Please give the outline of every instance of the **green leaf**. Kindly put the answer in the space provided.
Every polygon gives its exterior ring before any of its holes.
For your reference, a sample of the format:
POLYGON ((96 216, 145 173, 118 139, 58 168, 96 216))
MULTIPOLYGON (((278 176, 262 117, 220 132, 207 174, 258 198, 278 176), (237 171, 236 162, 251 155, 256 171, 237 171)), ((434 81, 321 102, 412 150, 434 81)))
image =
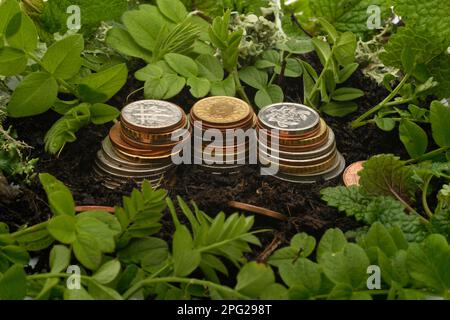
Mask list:
POLYGON ((198 67, 194 60, 187 56, 175 53, 166 54, 164 58, 168 65, 180 75, 186 78, 193 77, 197 77, 198 73, 198 67))
POLYGON ((71 249, 70 251, 67 247, 60 245, 55 245, 52 249, 50 253, 50 264, 51 272, 54 273, 59 273, 67 269, 70 263, 71 255, 71 249))
POLYGON ((317 250, 317 259, 322 265, 322 259, 325 254, 336 254, 342 251, 344 247, 347 243, 345 236, 341 230, 337 229, 329 229, 324 235, 320 241, 317 250))
POLYGON ((209 92, 211 87, 211 84, 208 79, 195 77, 192 77, 187 80, 187 85, 191 88, 190 91, 193 96, 197 98, 202 98, 206 96, 209 92))
POLYGON ((186 9, 186 8, 181 1, 177 0, 157 0, 158 9, 164 14, 164 16, 170 20, 175 23, 179 23, 186 19, 188 13, 186 9))
POLYGON ((153 265, 158 265, 167 259, 169 254, 168 245, 164 240, 158 238, 148 237, 141 239, 135 239, 130 242, 128 246, 123 249, 119 251, 118 256, 121 261, 127 264, 142 264, 145 262, 148 266, 150 261, 153 265))
POLYGON ((28 59, 26 55, 23 51, 12 48, 6 47, 1 49, 0 50, 0 75, 5 76, 12 76, 20 74, 25 71, 27 65, 28 59))
POLYGON ((190 233, 186 226, 181 225, 175 232, 173 239, 173 249, 174 271, 175 275, 181 277, 190 275, 199 265, 201 261, 201 255, 199 251, 195 250, 191 234, 190 233))
POLYGON ((312 41, 316 51, 320 59, 321 63, 325 66, 327 62, 331 57, 331 50, 330 45, 326 42, 320 39, 316 38, 315 37, 312 41))
POLYGON ((76 240, 73 244, 73 248, 75 256, 80 263, 87 268, 91 270, 96 270, 100 266, 102 258, 102 253, 96 239, 89 233, 81 232, 77 234, 76 240))
POLYGON ((219 60, 215 57, 211 55, 200 55, 196 60, 198 67, 199 71, 198 76, 205 78, 212 82, 217 81, 222 81, 224 77, 224 71, 221 65, 219 60))
POLYGON ((379 128, 384 131, 389 132, 395 129, 396 125, 396 121, 390 118, 382 118, 376 117, 375 120, 375 122, 378 127, 379 128))
POLYGON ((83 301, 94 300, 94 299, 82 286, 81 288, 76 290, 66 289, 64 291, 64 295, 63 293, 64 300, 78 300, 83 301))
POLYGON ((110 229, 108 225, 99 219, 87 216, 78 216, 76 224, 77 236, 77 240, 79 234, 87 234, 95 240, 99 249, 103 252, 108 253, 114 252, 115 248, 115 241, 114 237, 117 235, 117 231, 110 229))
POLYGON ((99 125, 107 123, 114 120, 120 115, 120 111, 116 108, 109 105, 97 103, 97 104, 92 105, 90 109, 91 115, 91 122, 97 125, 99 125))
POLYGON ((34 51, 37 47, 38 41, 38 37, 36 28, 32 20, 24 13, 20 12, 15 14, 11 19, 8 25, 5 33, 7 42, 8 42, 9 46, 22 50, 26 52, 30 52, 34 51))
POLYGON ((365 192, 371 195, 383 195, 387 196, 400 197, 407 201, 412 198, 416 190, 416 185, 412 177, 413 175, 412 169, 406 166, 404 162, 397 157, 392 155, 378 155, 373 157, 364 163, 364 169, 360 174, 360 182, 361 186, 365 192))
POLYGON ((152 61, 152 53, 143 47, 139 46, 136 42, 131 36, 129 32, 123 29, 116 27, 109 30, 107 34, 106 41, 107 45, 114 49, 123 54, 131 57, 140 58, 148 62, 152 61))
POLYGON ((58 86, 57 82, 50 74, 42 72, 37 72, 29 75, 20 83, 14 92, 8 105, 7 108, 9 116, 15 118, 32 116, 44 113, 49 109, 56 100, 58 91, 58 86))
POLYGON ((47 71, 57 78, 65 79, 70 79, 78 73, 81 67, 82 62, 81 58, 81 54, 84 49, 84 38, 80 35, 73 35, 67 37, 62 40, 55 43, 48 49, 41 62, 46 71, 47 71))
POLYGON ((331 43, 336 43, 339 37, 339 35, 335 27, 326 20, 322 18, 319 18, 318 21, 322 26, 326 32, 327 32, 331 39, 331 43))
POLYGON ((281 57, 279 52, 275 50, 268 50, 263 53, 261 59, 256 62, 255 65, 258 69, 262 69, 271 68, 278 66, 280 66, 280 63, 281 57))
POLYGON ((450 268, 450 253, 449 246, 446 240, 443 236, 434 234, 428 237, 422 245, 416 244, 412 244, 408 250, 407 263, 411 277, 416 280, 444 295, 447 295, 450 288, 450 275, 448 271, 450 268))
POLYGON ((369 16, 367 12, 368 8, 372 5, 380 6, 381 11, 381 22, 391 16, 391 1, 387 0, 317 0, 309 0, 310 7, 316 18, 317 17, 323 17, 335 27, 339 31, 343 32, 350 31, 364 38, 375 31, 369 30, 367 24, 369 16))
POLYGON ((5 0, 0 3, 0 35, 3 35, 12 17, 16 14, 20 12, 20 8, 18 2, 15 0, 5 0))
POLYGON ((316 295, 320 291, 322 283, 322 273, 321 269, 319 265, 307 259, 303 258, 299 258, 296 262, 284 263, 280 265, 279 269, 280 275, 284 283, 286 283, 289 287, 300 286, 306 288, 311 295, 316 295))
POLYGON ((236 89, 235 82, 232 76, 230 74, 225 80, 217 82, 212 82, 211 85, 211 94, 214 96, 227 96, 234 97, 236 94, 236 89))
POLYGON ((155 6, 145 5, 141 5, 138 10, 131 10, 124 13, 122 20, 127 30, 138 45, 147 50, 153 52, 155 49, 156 40, 161 29, 165 22, 163 17, 155 6))
POLYGON ((271 268, 263 264, 259 264, 256 262, 250 262, 243 266, 237 276, 237 283, 235 289, 241 293, 249 297, 255 298, 261 296, 262 292, 264 292, 266 288, 275 283, 275 277, 273 272, 271 268))
POLYGON ((277 85, 272 85, 260 90, 256 93, 255 100, 256 105, 261 108, 271 104, 283 102, 284 98, 284 94, 281 88, 277 85))
POLYGON ((392 257, 396 254, 397 250, 396 244, 391 236, 385 226, 378 222, 375 222, 371 227, 365 238, 365 244, 368 248, 373 247, 377 248, 382 251, 388 257, 392 257))
POLYGON ((155 64, 150 64, 145 67, 136 71, 135 75, 136 79, 137 79, 141 81, 146 81, 152 79, 159 79, 163 76, 164 72, 164 70, 159 66, 155 64))
POLYGON ((88 99, 84 102, 95 103, 102 103, 107 101, 115 95, 125 84, 128 76, 128 72, 126 64, 118 64, 107 69, 87 76, 81 79, 79 83, 80 85, 84 85, 100 95, 100 96, 91 98, 87 97, 88 99))
POLYGON ((420 126, 409 120, 403 119, 400 123, 399 129, 400 139, 406 148, 409 155, 413 158, 417 158, 423 155, 427 151, 428 145, 428 138, 426 133, 420 126))
POLYGON ((301 233, 294 236, 292 239, 289 247, 283 248, 276 251, 272 254, 268 261, 269 264, 279 267, 283 264, 288 263, 292 263, 296 260, 301 257, 305 258, 312 254, 314 250, 316 245, 316 241, 314 237, 309 236, 305 233, 301 233))
POLYGON ((340 70, 338 76, 338 84, 341 84, 345 82, 355 73, 359 66, 359 64, 357 63, 350 63, 340 70))
POLYGON ((112 260, 108 262, 107 262, 100 267, 93 275, 92 278, 96 281, 101 284, 106 284, 110 283, 116 279, 119 274, 121 270, 121 265, 119 261, 117 260, 112 260))
POLYGON ((242 81, 254 88, 259 90, 263 90, 266 88, 268 81, 268 74, 265 72, 257 69, 256 67, 250 66, 251 67, 246 67, 242 68, 239 72, 239 76, 242 81))
POLYGON ((402 49, 401 61, 403 66, 403 70, 407 73, 411 73, 414 71, 415 67, 415 58, 414 53, 410 47, 406 47, 402 49))
POLYGON ((355 289, 361 287, 366 282, 367 276, 366 272, 370 262, 364 250, 355 244, 349 243, 344 246, 342 251, 335 253, 324 253, 321 257, 321 265, 327 277, 335 283, 340 284, 348 285, 355 289))
POLYGON ((165 74, 162 78, 158 78, 148 79, 145 84, 144 90, 144 94, 147 99, 169 99, 175 96, 182 91, 187 81, 184 78, 174 74, 165 74))
POLYGON ((95 281, 90 281, 88 285, 88 291, 91 296, 96 300, 123 300, 122 296, 116 291, 113 289, 109 287, 103 285, 95 281))
POLYGON ((351 32, 346 32, 341 34, 336 43, 334 50, 334 55, 337 61, 341 66, 345 66, 354 62, 355 60, 355 53, 357 45, 357 40, 355 35, 351 32))
POLYGON ((330 116, 337 117, 344 117, 352 113, 357 111, 358 107, 357 103, 351 102, 335 102, 331 102, 326 104, 321 107, 321 111, 325 113, 330 116))
POLYGON ((57 240, 62 243, 67 244, 71 244, 77 239, 75 225, 76 220, 72 217, 67 215, 62 215, 53 218, 49 221, 48 228, 49 233, 57 240))
POLYGON ((293 54, 306 54, 311 52, 314 51, 314 47, 312 42, 311 39, 295 39, 291 38, 288 42, 278 45, 279 49, 286 51, 293 54))
POLYGON ((275 283, 271 285, 267 286, 260 296, 261 300, 289 300, 289 296, 288 291, 285 287, 279 284, 275 283))
POLYGON ((437 101, 433 101, 431 105, 431 109, 430 120, 431 121, 433 137, 436 143, 441 147, 450 147, 450 131, 448 125, 450 122, 450 108, 437 101))
POLYGON ((13 264, 18 264, 23 266, 28 264, 30 257, 26 249, 22 247, 13 245, 8 245, 6 246, 2 246, 0 249, 0 256, 3 256, 13 264))
POLYGON ((354 100, 364 96, 364 91, 354 88, 338 88, 332 95, 332 99, 336 101, 344 101, 342 102, 354 100))
MULTIPOLYGON (((303 72, 302 62, 301 61, 297 59, 292 59, 290 58, 286 60, 286 62, 285 73, 283 74, 287 77, 296 78, 302 76, 303 72)), ((274 70, 277 74, 281 74, 281 70, 282 70, 281 66, 276 66, 274 70)))
POLYGON ((0 277, 0 300, 23 300, 26 295, 27 284, 26 275, 22 267, 18 265, 14 265, 4 273, 2 277, 0 277))

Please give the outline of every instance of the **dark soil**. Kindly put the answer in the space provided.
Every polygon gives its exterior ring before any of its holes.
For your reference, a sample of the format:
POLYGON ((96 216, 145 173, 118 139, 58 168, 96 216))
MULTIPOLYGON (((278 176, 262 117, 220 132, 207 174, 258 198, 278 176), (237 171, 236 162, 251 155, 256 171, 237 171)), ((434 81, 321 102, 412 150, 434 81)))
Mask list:
MULTIPOLYGON (((337 227, 347 231, 359 226, 353 219, 347 218, 321 201, 319 192, 323 187, 341 185, 341 179, 310 185, 298 185, 279 181, 271 177, 260 177, 258 167, 245 167, 240 175, 214 176, 203 172, 192 166, 180 166, 170 180, 163 186, 168 189, 172 197, 178 195, 187 200, 194 200, 202 210, 212 215, 221 211, 234 212, 226 204, 231 200, 240 201, 278 211, 290 217, 289 222, 284 223, 257 216, 256 221, 257 226, 272 227, 279 232, 275 235, 282 241, 289 240, 292 234, 302 230, 319 238, 328 228, 337 227)), ((36 171, 50 173, 65 183, 72 191, 77 205, 121 205, 123 195, 128 195, 134 186, 132 182, 118 190, 112 191, 102 187, 101 180, 92 173, 92 166, 101 142, 108 132, 110 125, 98 126, 89 126, 78 133, 78 140, 66 146, 58 158, 50 156, 44 152, 43 137, 52 124, 59 118, 51 112, 41 116, 10 121, 18 133, 20 138, 34 148, 30 156, 41 158, 36 171)), ((355 115, 344 119, 325 118, 336 134, 339 149, 349 164, 380 153, 393 153, 402 155, 404 151, 394 133, 384 133, 374 127, 367 127, 356 130, 349 128, 348 124, 355 115)), ((22 225, 31 225, 48 219, 49 215, 45 195, 36 178, 33 185, 23 191, 22 196, 14 203, 6 205, 0 203, 0 221, 6 222, 14 229, 22 225)), ((385 90, 379 87, 361 74, 357 72, 350 81, 350 85, 363 89, 367 95, 359 101, 361 113, 381 100, 386 94, 385 90)), ((287 83, 287 101, 302 102, 301 81, 287 83)), ((138 88, 138 84, 130 76, 130 84, 111 103, 119 107, 124 105, 128 93, 138 88)), ((190 99, 176 102, 188 110, 195 101, 190 99)), ((262 239, 265 246, 272 242, 274 235, 270 234, 262 239)), ((170 219, 164 219, 169 222, 165 227, 166 236, 170 238, 171 230, 170 219)), ((137 94, 132 100, 141 99, 137 94)))

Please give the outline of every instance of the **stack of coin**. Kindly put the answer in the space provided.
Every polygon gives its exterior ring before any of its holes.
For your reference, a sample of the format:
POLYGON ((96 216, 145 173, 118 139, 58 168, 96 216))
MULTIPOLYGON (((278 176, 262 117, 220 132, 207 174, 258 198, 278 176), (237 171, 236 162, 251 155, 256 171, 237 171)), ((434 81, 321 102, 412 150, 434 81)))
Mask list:
MULTIPOLYGON (((254 135, 254 128, 256 124, 256 116, 251 107, 245 102, 239 99, 231 97, 218 96, 204 99, 196 103, 191 110, 190 115, 191 131, 194 137, 194 163, 199 165, 204 169, 212 173, 217 174, 238 172, 239 168, 245 165, 248 158, 249 152, 250 139, 242 133, 249 133, 254 135), (215 140, 218 135, 222 138, 219 141, 215 140), (201 141, 201 143, 195 143, 195 141, 201 141)), ((256 141, 256 135, 253 139, 256 141)))
POLYGON ((144 180, 149 180, 153 185, 158 186, 164 177, 174 166, 172 159, 173 152, 179 152, 183 150, 174 151, 175 146, 190 138, 188 130, 189 126, 187 116, 181 108, 171 103, 153 100, 144 100, 129 104, 122 110, 121 121, 115 124, 110 131, 109 136, 103 141, 102 148, 99 152, 94 169, 98 174, 105 177, 105 187, 116 188, 131 178, 140 184, 144 180))
POLYGON ((338 177, 345 168, 345 160, 337 150, 334 132, 325 122, 314 109, 300 104, 288 103, 281 103, 268 106, 262 109, 258 116, 259 157, 265 174, 270 174, 268 167, 276 168, 277 173, 275 177, 285 181, 297 183, 314 183, 321 179, 328 180, 338 177))

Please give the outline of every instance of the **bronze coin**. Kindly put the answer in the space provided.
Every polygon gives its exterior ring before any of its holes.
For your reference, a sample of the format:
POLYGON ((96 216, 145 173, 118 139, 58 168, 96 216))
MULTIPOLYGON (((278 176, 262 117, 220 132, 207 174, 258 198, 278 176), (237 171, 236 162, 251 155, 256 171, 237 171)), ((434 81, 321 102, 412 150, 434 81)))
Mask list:
POLYGON ((112 144, 118 151, 124 152, 128 154, 147 157, 163 157, 171 154, 173 147, 172 145, 164 147, 151 147, 145 149, 137 147, 135 147, 124 141, 123 136, 121 133, 121 127, 120 123, 116 123, 111 129, 110 132, 109 137, 112 144))
POLYGON ((364 169, 363 165, 366 161, 360 161, 355 163, 354 163, 347 167, 343 175, 343 179, 345 186, 349 187, 352 186, 359 186, 360 177, 358 173, 362 171, 364 169))
POLYGON ((247 212, 258 214, 277 219, 283 221, 288 221, 288 217, 278 212, 264 208, 244 203, 233 201, 228 202, 228 206, 234 209, 241 210, 247 212))
POLYGON ((156 145, 162 145, 167 144, 172 142, 172 137, 176 138, 183 135, 185 132, 185 130, 189 128, 189 124, 186 116, 182 122, 181 122, 179 127, 175 128, 174 131, 166 133, 153 133, 137 131, 133 129, 128 128, 124 123, 122 123, 121 130, 124 135, 131 140, 140 143, 156 145))

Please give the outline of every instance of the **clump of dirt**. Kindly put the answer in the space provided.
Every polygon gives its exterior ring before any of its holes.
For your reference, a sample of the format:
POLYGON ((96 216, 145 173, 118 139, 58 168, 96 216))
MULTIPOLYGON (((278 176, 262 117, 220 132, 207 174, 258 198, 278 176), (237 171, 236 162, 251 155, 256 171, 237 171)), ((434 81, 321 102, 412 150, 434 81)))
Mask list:
MULTIPOLYGON (((283 233, 287 240, 291 235, 302 230, 319 238, 328 228, 337 227, 347 231, 359 226, 353 219, 345 217, 321 201, 320 190, 325 187, 339 185, 341 179, 309 185, 302 185, 283 182, 271 177, 263 177, 256 166, 247 166, 237 175, 216 176, 205 172, 194 166, 183 165, 177 168, 172 178, 163 184, 173 198, 178 195, 187 200, 194 200, 202 210, 213 216, 220 211, 233 212, 226 204, 232 200, 248 203, 277 211, 290 217, 289 222, 285 223, 261 217, 256 217, 256 225, 261 226, 269 226, 283 233)), ((129 194, 135 185, 132 181, 118 190, 108 190, 101 185, 102 179, 97 177, 92 170, 96 155, 111 125, 95 126, 91 125, 79 131, 77 141, 66 146, 58 158, 45 153, 43 137, 52 124, 57 120, 58 116, 50 112, 41 116, 30 118, 9 120, 21 138, 33 148, 30 156, 41 158, 36 171, 50 173, 65 183, 72 191, 77 205, 102 205, 113 206, 122 204, 122 197, 129 194)), ((348 164, 356 161, 368 159, 370 156, 381 153, 392 153, 404 155, 403 149, 394 133, 385 133, 372 126, 352 130, 348 124, 357 114, 344 118, 331 118, 325 116, 325 120, 335 132, 339 151, 343 154, 348 164)), ((13 228, 26 224, 33 224, 48 219, 49 215, 45 195, 37 179, 28 189, 24 189, 21 197, 14 204, 0 205, 0 221, 8 222, 13 228)), ((386 95, 385 90, 363 76, 361 72, 357 72, 350 80, 349 85, 365 90, 366 96, 359 100, 359 115, 376 104, 386 95)), ((286 86, 286 100, 302 103, 302 82, 297 80, 288 82, 286 86)), ((130 83, 111 103, 119 107, 125 104, 128 93, 137 89, 139 84, 130 77, 130 83)), ((181 101, 179 97, 176 102, 188 110, 196 102, 188 97, 181 101)), ((273 235, 263 238, 263 243, 267 245, 272 241, 273 235)), ((163 230, 170 234, 172 226, 168 225, 163 230)), ((132 100, 141 99, 138 93, 132 100)))

